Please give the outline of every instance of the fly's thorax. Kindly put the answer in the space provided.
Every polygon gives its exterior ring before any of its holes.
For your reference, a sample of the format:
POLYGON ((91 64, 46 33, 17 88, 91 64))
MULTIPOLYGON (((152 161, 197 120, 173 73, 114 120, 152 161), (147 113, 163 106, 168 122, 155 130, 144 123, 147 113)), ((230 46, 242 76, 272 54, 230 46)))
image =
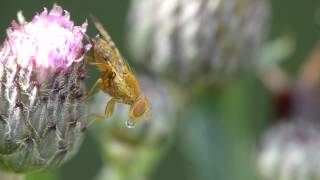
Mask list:
POLYGON ((112 74, 114 74, 114 77, 112 78, 105 78, 104 83, 105 83, 107 88, 105 90, 109 95, 116 99, 118 99, 118 102, 122 103, 131 104, 133 103, 137 96, 135 90, 129 86, 128 85, 126 82, 124 77, 117 72, 116 71, 112 74))

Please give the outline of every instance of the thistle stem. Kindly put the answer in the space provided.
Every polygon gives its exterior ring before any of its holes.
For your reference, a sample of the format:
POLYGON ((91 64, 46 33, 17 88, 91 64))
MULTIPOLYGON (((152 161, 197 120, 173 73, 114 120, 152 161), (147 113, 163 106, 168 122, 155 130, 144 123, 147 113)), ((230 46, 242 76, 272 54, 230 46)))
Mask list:
POLYGON ((139 176, 126 172, 120 168, 116 166, 108 165, 108 167, 104 167, 101 172, 100 175, 95 179, 98 180, 145 180, 148 179, 142 176, 139 176))

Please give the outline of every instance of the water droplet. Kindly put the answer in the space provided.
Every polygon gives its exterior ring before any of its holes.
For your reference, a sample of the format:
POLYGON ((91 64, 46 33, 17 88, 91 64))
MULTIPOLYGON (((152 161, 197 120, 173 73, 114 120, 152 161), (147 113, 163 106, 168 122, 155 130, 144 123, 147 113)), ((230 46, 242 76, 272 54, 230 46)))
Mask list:
POLYGON ((126 124, 127 128, 134 128, 136 124, 136 123, 129 119, 126 121, 126 124))

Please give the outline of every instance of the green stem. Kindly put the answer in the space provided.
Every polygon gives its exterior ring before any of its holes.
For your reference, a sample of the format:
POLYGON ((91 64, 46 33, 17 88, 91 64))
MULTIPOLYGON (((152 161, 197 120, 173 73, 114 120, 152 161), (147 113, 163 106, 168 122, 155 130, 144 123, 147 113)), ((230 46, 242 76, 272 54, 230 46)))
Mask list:
POLYGON ((25 175, 21 174, 17 174, 8 172, 0 171, 0 179, 3 180, 23 180, 25 179, 25 175))
POLYGON ((101 171, 99 176, 95 179, 98 180, 144 180, 147 178, 141 176, 137 177, 135 175, 129 174, 125 172, 120 168, 111 166, 112 165, 108 165, 108 167, 103 167, 102 171, 101 171))

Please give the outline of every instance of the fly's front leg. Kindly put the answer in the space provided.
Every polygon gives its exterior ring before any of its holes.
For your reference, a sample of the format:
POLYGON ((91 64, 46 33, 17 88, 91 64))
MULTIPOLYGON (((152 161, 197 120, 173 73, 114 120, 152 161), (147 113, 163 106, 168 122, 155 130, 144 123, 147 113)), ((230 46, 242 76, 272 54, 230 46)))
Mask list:
POLYGON ((105 114, 103 115, 95 113, 90 114, 90 116, 94 117, 97 121, 100 121, 108 119, 113 115, 115 109, 115 105, 116 101, 113 97, 112 99, 108 101, 105 109, 105 114))
POLYGON ((105 110, 105 114, 107 118, 109 118, 113 115, 115 107, 116 101, 113 97, 111 100, 109 100, 106 106, 105 110))
POLYGON ((94 43, 92 39, 85 33, 83 33, 84 36, 87 41, 92 45, 94 45, 94 43))
MULTIPOLYGON (((107 67, 105 71, 103 73, 101 77, 97 80, 89 91, 85 99, 89 99, 94 93, 96 87, 99 86, 100 90, 104 91, 105 93, 106 91, 109 87, 109 83, 110 79, 108 78, 114 78, 114 73, 107 67)), ((97 64, 103 66, 106 64, 96 63, 90 63, 93 64, 97 64)))
POLYGON ((94 113, 90 114, 90 116, 94 118, 95 121, 102 121, 107 119, 108 117, 106 115, 102 115, 94 113))
POLYGON ((91 65, 95 66, 101 70, 104 71, 108 71, 110 69, 110 65, 106 63, 102 63, 96 62, 85 61, 85 63, 91 65))
POLYGON ((99 84, 100 87, 104 86, 103 83, 103 79, 99 78, 94 84, 91 88, 87 94, 85 98, 85 100, 87 100, 93 96, 95 89, 99 84))

